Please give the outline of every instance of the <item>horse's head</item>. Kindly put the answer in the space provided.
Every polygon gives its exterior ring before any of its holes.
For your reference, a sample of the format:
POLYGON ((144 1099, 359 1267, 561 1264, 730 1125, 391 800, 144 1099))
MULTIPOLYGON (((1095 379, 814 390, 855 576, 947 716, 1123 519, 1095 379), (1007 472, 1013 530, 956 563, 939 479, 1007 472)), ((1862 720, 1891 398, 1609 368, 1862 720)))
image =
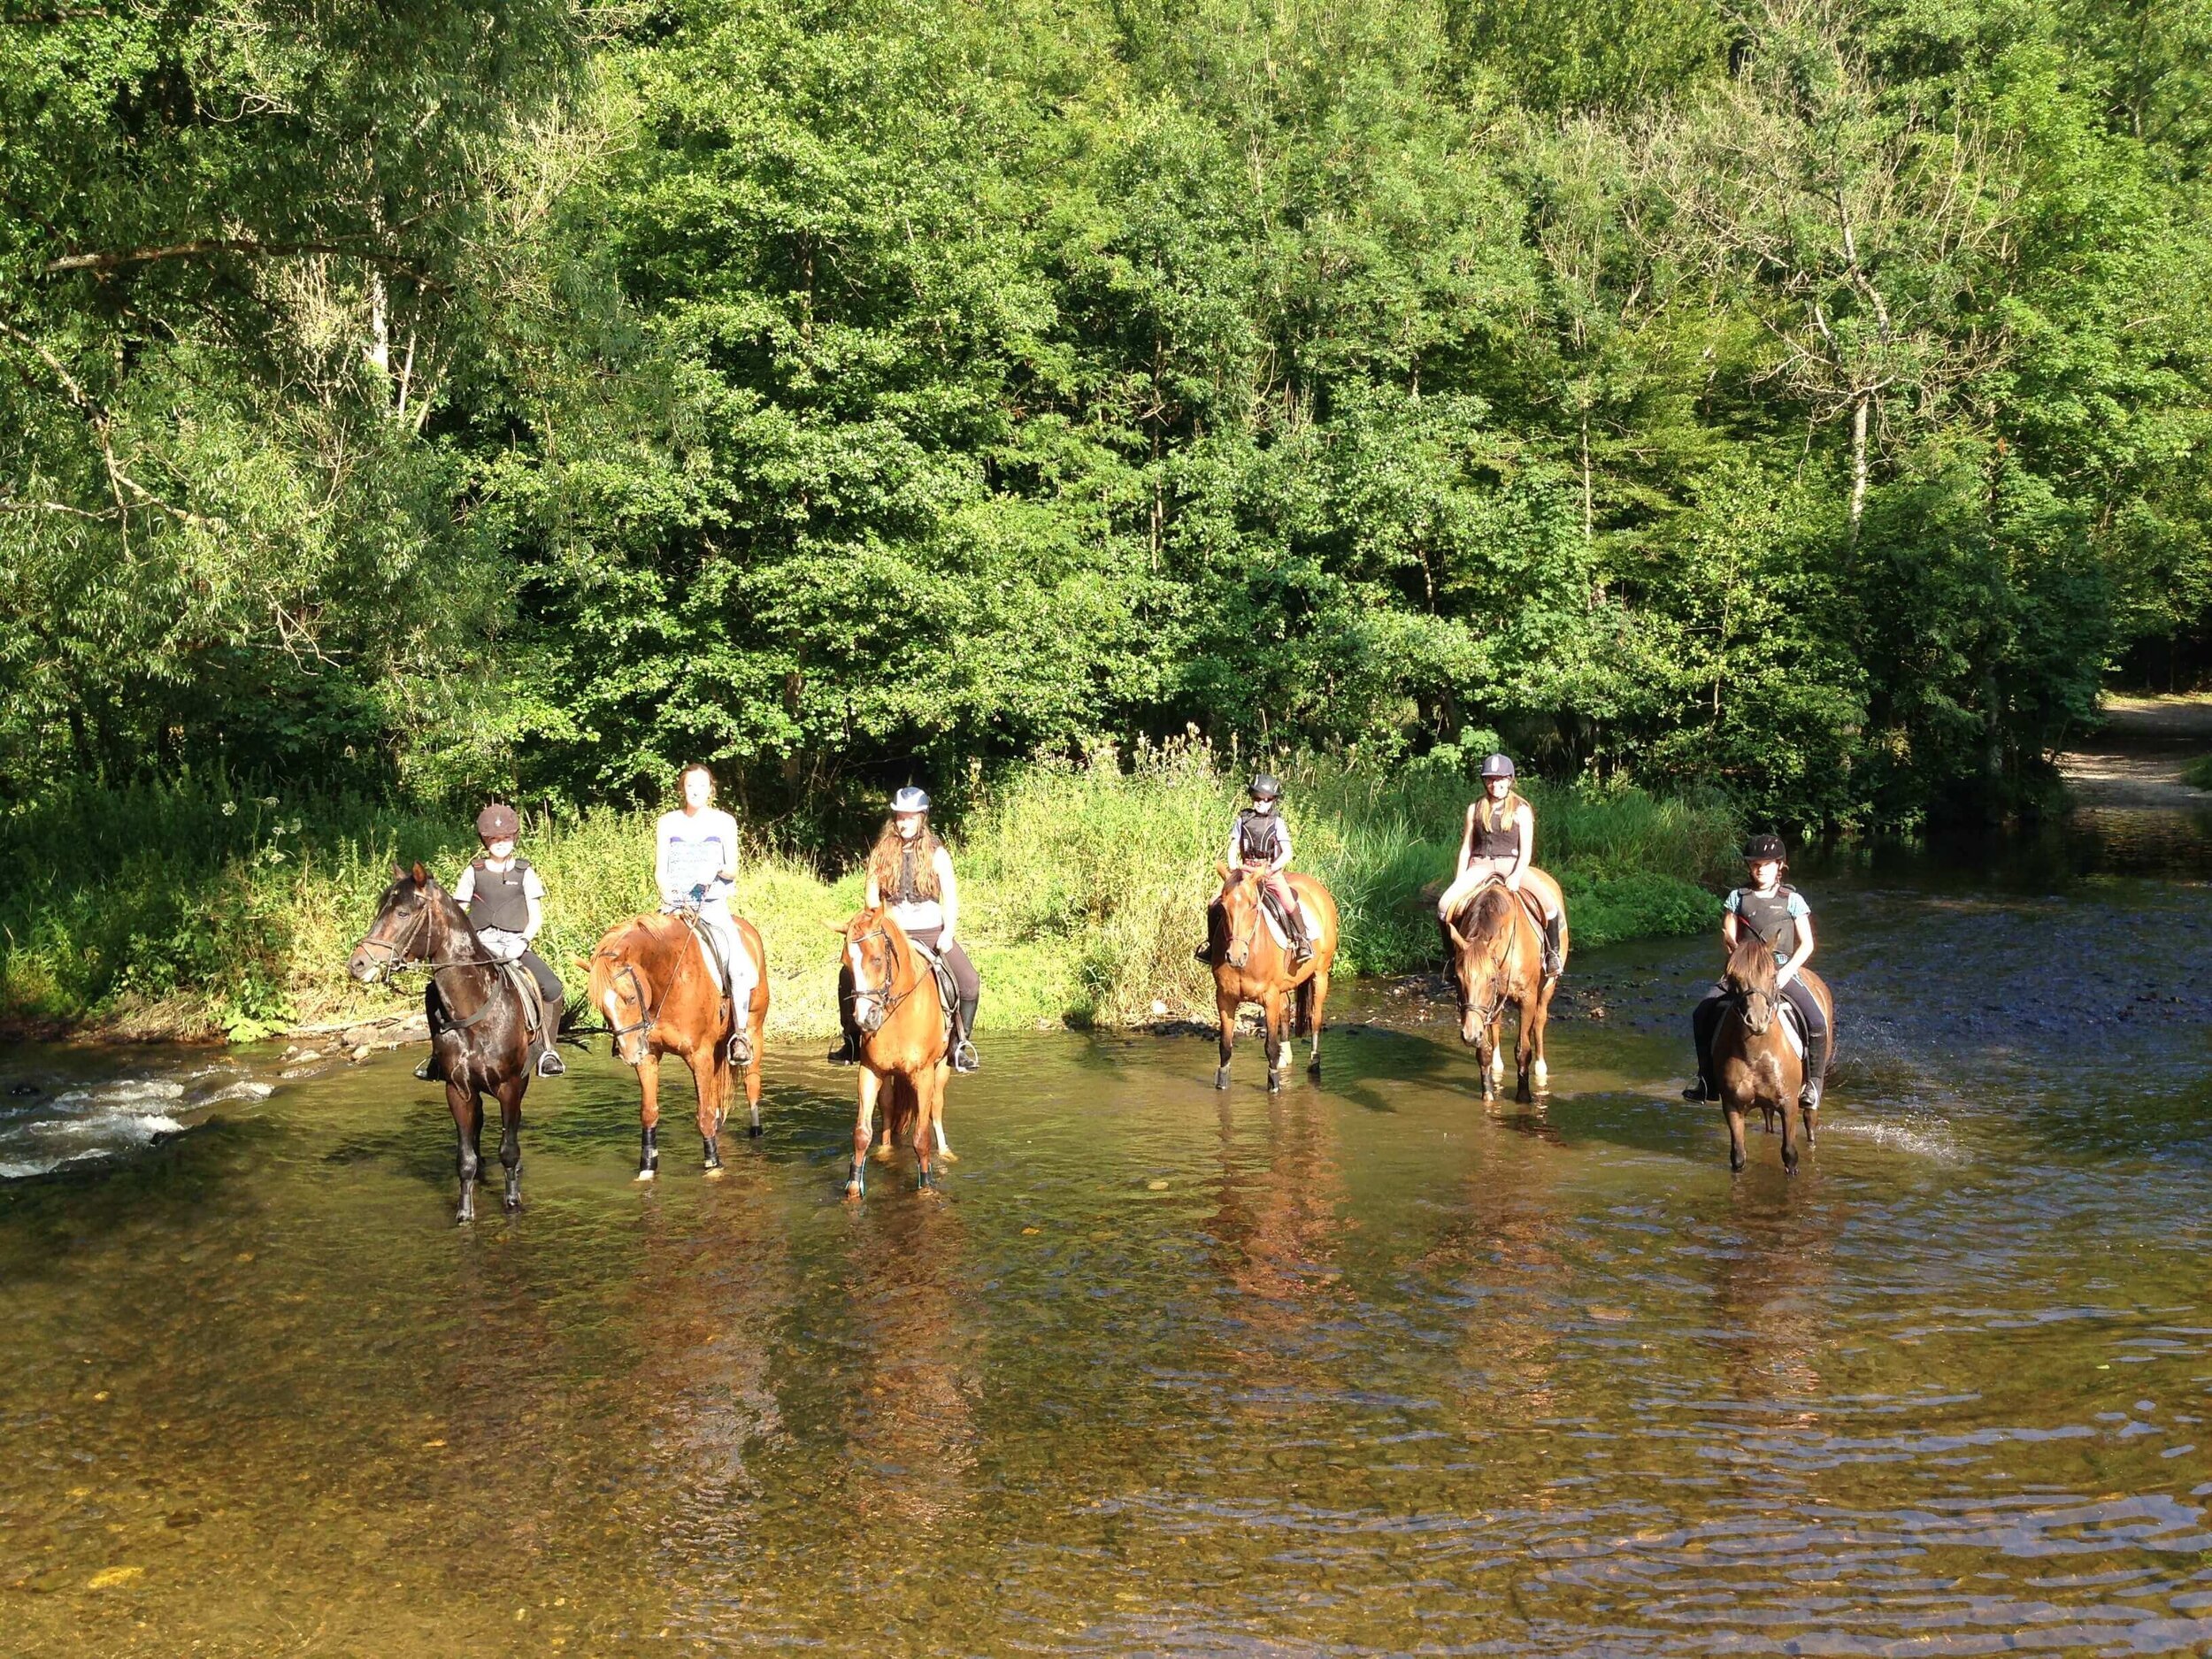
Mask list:
POLYGON ((874 1034, 902 999, 897 993, 897 983, 906 950, 905 935, 887 910, 880 907, 859 911, 846 925, 826 924, 844 941, 844 958, 852 980, 852 1025, 864 1036, 874 1034))
POLYGON ((655 991, 650 967, 637 961, 640 930, 627 924, 602 939, 590 961, 589 1000, 606 1015, 616 1057, 631 1065, 642 1065, 651 1057, 650 1042, 656 1021, 655 991))
POLYGON ((1509 994, 1507 960, 1512 941, 1517 900, 1500 883, 1493 882, 1479 889, 1472 901, 1444 923, 1460 1006, 1460 1033, 1464 1043, 1474 1045, 1497 1019, 1509 994))
POLYGON ((1217 943, 1218 959, 1233 968, 1247 967, 1259 921, 1261 890, 1256 872, 1242 866, 1220 864, 1217 867, 1223 883, 1212 907, 1219 915, 1225 937, 1217 943))
POLYGON ((434 941, 442 934, 442 910, 451 901, 419 862, 408 871, 395 864, 374 921, 349 957, 348 971, 352 979, 367 985, 389 975, 403 963, 434 961, 434 941))
POLYGON ((1774 1018, 1778 991, 1776 964, 1771 949, 1755 935, 1747 933, 1732 949, 1723 979, 1728 992, 1739 1001, 1745 1026, 1751 1034, 1763 1037, 1769 1030, 1774 1018))

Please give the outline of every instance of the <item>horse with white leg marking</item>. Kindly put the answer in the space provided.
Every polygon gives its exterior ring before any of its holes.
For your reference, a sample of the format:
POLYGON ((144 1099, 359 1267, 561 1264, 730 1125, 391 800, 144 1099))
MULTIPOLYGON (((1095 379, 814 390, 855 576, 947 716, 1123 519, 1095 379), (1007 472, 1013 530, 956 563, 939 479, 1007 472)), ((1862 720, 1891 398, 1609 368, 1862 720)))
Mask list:
POLYGON ((843 941, 842 964, 849 987, 849 1026, 857 1036, 857 1111, 846 1194, 855 1199, 864 1195, 864 1163, 874 1135, 875 1110, 883 1104, 886 1148, 905 1134, 914 1149, 919 1188, 929 1192, 936 1187, 934 1158, 952 1156, 945 1148, 941 1122, 954 1025, 932 968, 886 906, 864 909, 844 925, 825 924, 843 941))
MULTIPOLYGON (((1452 915, 1440 918, 1450 976, 1458 997, 1463 1041, 1476 1048, 1485 1102, 1494 1101, 1503 1074, 1502 1022, 1508 1006, 1517 1010, 1517 1100, 1526 1104, 1549 1079, 1545 1042, 1549 1008, 1560 975, 1547 970, 1545 935, 1522 899, 1502 881, 1492 881, 1478 888, 1452 915)), ((1559 919, 1556 962, 1563 970, 1570 943, 1563 912, 1559 919)))
POLYGON ((1310 1034, 1310 1076, 1319 1076, 1326 1000, 1339 941, 1339 916, 1333 896, 1319 880, 1301 872, 1286 877, 1293 894, 1310 915, 1311 954, 1301 961, 1288 940, 1264 916, 1259 869, 1224 863, 1216 866, 1224 884, 1209 910, 1209 944, 1205 954, 1216 980, 1219 1042, 1216 1088, 1228 1088, 1236 1019, 1244 1003, 1256 1003, 1263 1012, 1269 1092, 1280 1091, 1293 1035, 1310 1034))
MULTIPOLYGON (((1801 1048, 1784 1025, 1778 969, 1771 949, 1757 935, 1747 931, 1732 951, 1722 983, 1724 1007, 1713 1036, 1712 1057, 1729 1136, 1731 1171, 1741 1171, 1747 1160, 1744 1137, 1745 1113, 1755 1104, 1770 1126, 1778 1112, 1782 1126, 1781 1161, 1786 1172, 1794 1175, 1800 1162, 1799 1133, 1809 1150, 1816 1138, 1818 1107, 1803 1105, 1806 1064, 1801 1048)), ((1833 1030, 1833 994, 1809 968, 1800 968, 1798 977, 1816 999, 1833 1030)))

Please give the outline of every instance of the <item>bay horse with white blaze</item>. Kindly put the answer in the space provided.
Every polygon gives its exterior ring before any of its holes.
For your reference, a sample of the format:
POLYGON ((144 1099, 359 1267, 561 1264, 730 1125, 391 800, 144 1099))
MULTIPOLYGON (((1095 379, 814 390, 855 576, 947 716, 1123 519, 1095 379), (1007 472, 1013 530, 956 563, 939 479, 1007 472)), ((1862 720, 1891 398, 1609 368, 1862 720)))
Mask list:
POLYGON ((760 1136, 761 1061, 769 998, 764 945, 755 926, 740 917, 735 929, 757 971, 749 1004, 741 1010, 729 1008, 719 977, 707 966, 699 937, 680 914, 637 915, 607 930, 590 958, 589 998, 607 1019, 617 1057, 635 1070, 641 1091, 641 1148, 637 1181, 650 1181, 657 1176, 660 1060, 668 1052, 681 1056, 694 1078, 704 1174, 718 1178, 723 1167, 717 1139, 726 1116, 733 1081, 728 1056, 728 1041, 740 1021, 749 1037, 750 1056, 742 1074, 749 1115, 749 1135, 760 1136))
MULTIPOLYGON (((460 1197, 456 1223, 472 1222, 476 1186, 483 1167, 480 1141, 487 1093, 499 1101, 502 1122, 500 1156, 505 1173, 504 1207, 512 1211, 521 1208, 520 1108, 533 1073, 531 1037, 524 995, 503 966, 484 948, 467 916, 419 862, 406 871, 396 864, 374 921, 349 957, 348 972, 364 985, 383 979, 411 965, 429 970, 444 1018, 431 1035, 457 1133, 460 1197)), ((557 1022, 561 1010, 549 1008, 540 1017, 557 1022)))
MULTIPOLYGON (((1478 888, 1453 916, 1441 921, 1452 979, 1458 996, 1463 1041, 1476 1048, 1485 1102, 1493 1102, 1502 1074, 1502 1020, 1509 1005, 1517 1012, 1517 1101, 1532 1102, 1535 1090, 1548 1083, 1545 1043, 1549 1008, 1560 975, 1545 973, 1543 934, 1521 897, 1495 879, 1478 888)), ((1563 970, 1570 942, 1563 910, 1558 958, 1563 970)))
MULTIPOLYGON (((1800 1107, 1806 1062, 1785 1028, 1778 973, 1772 948, 1747 929, 1732 951, 1722 981, 1727 1002, 1713 1036, 1712 1060, 1729 1136, 1731 1171, 1741 1171, 1747 1161, 1744 1135, 1745 1113, 1755 1104, 1770 1131, 1778 1112, 1782 1125, 1781 1161, 1786 1172, 1794 1175, 1800 1160, 1798 1136, 1801 1127, 1805 1148, 1814 1145, 1818 1111, 1800 1107)), ((1817 974, 1801 967, 1799 974, 1826 1013, 1832 1041, 1836 1024, 1832 994, 1817 974)))
POLYGON ((858 1033, 857 1112, 846 1195, 856 1198, 864 1195, 864 1162, 874 1137, 874 1117, 879 1099, 883 1104, 886 1156, 903 1133, 910 1141, 917 1159, 918 1184, 925 1192, 937 1186, 933 1158, 953 1161, 942 1131, 943 1097, 949 1068, 949 1025, 933 972, 887 907, 862 910, 845 925, 825 924, 843 940, 843 958, 852 984, 848 1027, 858 1033))
POLYGON ((1245 1003, 1257 1004, 1263 1010, 1270 1093, 1279 1092, 1289 1061, 1289 1041, 1295 1035, 1311 1035, 1309 1074, 1318 1077, 1325 1003, 1340 934, 1338 910, 1327 887, 1311 876, 1297 872, 1286 877, 1294 895, 1312 917, 1310 958, 1300 963, 1265 920, 1259 874, 1255 869, 1222 864, 1216 866, 1224 884, 1209 910, 1209 959, 1215 980, 1219 1034, 1216 1088, 1228 1088, 1237 1016, 1245 1003))

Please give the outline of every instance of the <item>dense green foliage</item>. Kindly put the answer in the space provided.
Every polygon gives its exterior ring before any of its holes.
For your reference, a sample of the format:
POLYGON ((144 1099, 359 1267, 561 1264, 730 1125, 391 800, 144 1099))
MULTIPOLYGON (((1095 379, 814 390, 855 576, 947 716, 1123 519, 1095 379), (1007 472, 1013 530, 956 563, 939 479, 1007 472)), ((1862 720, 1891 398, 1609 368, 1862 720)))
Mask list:
MULTIPOLYGON (((343 968, 396 858, 420 860, 449 882, 474 849, 465 826, 442 816, 352 799, 325 799, 305 810, 189 782, 123 790, 72 787, 0 821, 0 858, 20 877, 0 890, 0 1025, 35 1029, 91 1024, 125 1033, 255 1036, 296 1023, 353 1019, 406 1008, 418 979, 400 993, 354 987, 343 968)), ((1179 745, 1013 769, 980 797, 954 846, 962 872, 962 927, 987 986, 985 1025, 1125 1025, 1210 1011, 1212 981, 1193 957, 1237 791, 1203 746, 1179 745)), ((1431 966, 1437 953, 1432 898, 1455 849, 1440 838, 1468 790, 1463 775, 1432 764, 1384 778, 1325 762, 1292 768, 1293 825, 1303 864, 1322 875, 1340 899, 1344 972, 1398 972, 1431 966)), ((1728 869, 1740 826, 1718 803, 1692 804, 1620 790, 1539 791, 1546 863, 1562 876, 1579 945, 1712 928, 1718 902, 1693 882, 1728 869)), ((530 823, 524 848, 549 887, 542 952, 580 997, 590 945, 609 925, 652 905, 650 812, 602 808, 530 823)), ((790 857, 756 852, 742 865, 736 902, 762 930, 769 957, 772 1029, 783 1034, 833 1031, 834 949, 821 924, 843 921, 862 902, 858 873, 829 881, 790 857)))
POLYGON ((9 11, 0 45, 0 795, 19 807, 65 778, 167 778, 188 764, 309 789, 451 800, 491 787, 561 808, 658 799, 676 763, 714 761, 742 812, 823 826, 881 782, 915 775, 961 792, 1010 758, 1182 733, 1399 758, 1487 726, 1554 776, 1723 787, 1761 818, 1855 826, 2018 799, 2132 642, 2203 634, 2212 583, 2207 449, 2208 0, 1347 0, 1325 7, 1217 0, 659 0, 588 11, 551 0, 146 0, 9 11))

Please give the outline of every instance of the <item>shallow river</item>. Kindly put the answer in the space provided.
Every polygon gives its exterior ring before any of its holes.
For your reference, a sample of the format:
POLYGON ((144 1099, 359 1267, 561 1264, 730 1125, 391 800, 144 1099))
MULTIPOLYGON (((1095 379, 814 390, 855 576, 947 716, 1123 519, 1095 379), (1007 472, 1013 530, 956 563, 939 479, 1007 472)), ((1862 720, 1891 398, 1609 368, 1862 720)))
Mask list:
POLYGON ((1972 876, 1880 861, 1815 880, 1845 1041, 1820 1145, 1793 1181, 1755 1129, 1752 1168, 1732 1179, 1717 1113, 1682 1103, 1684 1010, 1716 962, 1704 941, 1583 955, 1543 1110, 1479 1104, 1471 1056, 1414 993, 1346 997, 1322 1083, 1268 1098, 1253 1043, 1222 1095, 1201 1038, 997 1037, 949 1100, 955 1164, 941 1200, 918 1197, 908 1164, 876 1167, 864 1203, 841 1201, 852 1084, 810 1048, 772 1055, 764 1141, 730 1137, 728 1178, 704 1183, 675 1108, 657 1187, 634 1187, 634 1086, 598 1046, 529 1101, 526 1212, 454 1228, 449 1119, 402 1051, 263 1095, 219 1056, 16 1049, 1 1069, 0 1163, 54 1172, 0 1184, 0 1612, 10 1652, 437 1654, 803 1647, 867 1653, 2185 1653, 2212 1647, 2212 891, 2191 876, 2078 875, 2144 866, 2119 835, 1972 876))

